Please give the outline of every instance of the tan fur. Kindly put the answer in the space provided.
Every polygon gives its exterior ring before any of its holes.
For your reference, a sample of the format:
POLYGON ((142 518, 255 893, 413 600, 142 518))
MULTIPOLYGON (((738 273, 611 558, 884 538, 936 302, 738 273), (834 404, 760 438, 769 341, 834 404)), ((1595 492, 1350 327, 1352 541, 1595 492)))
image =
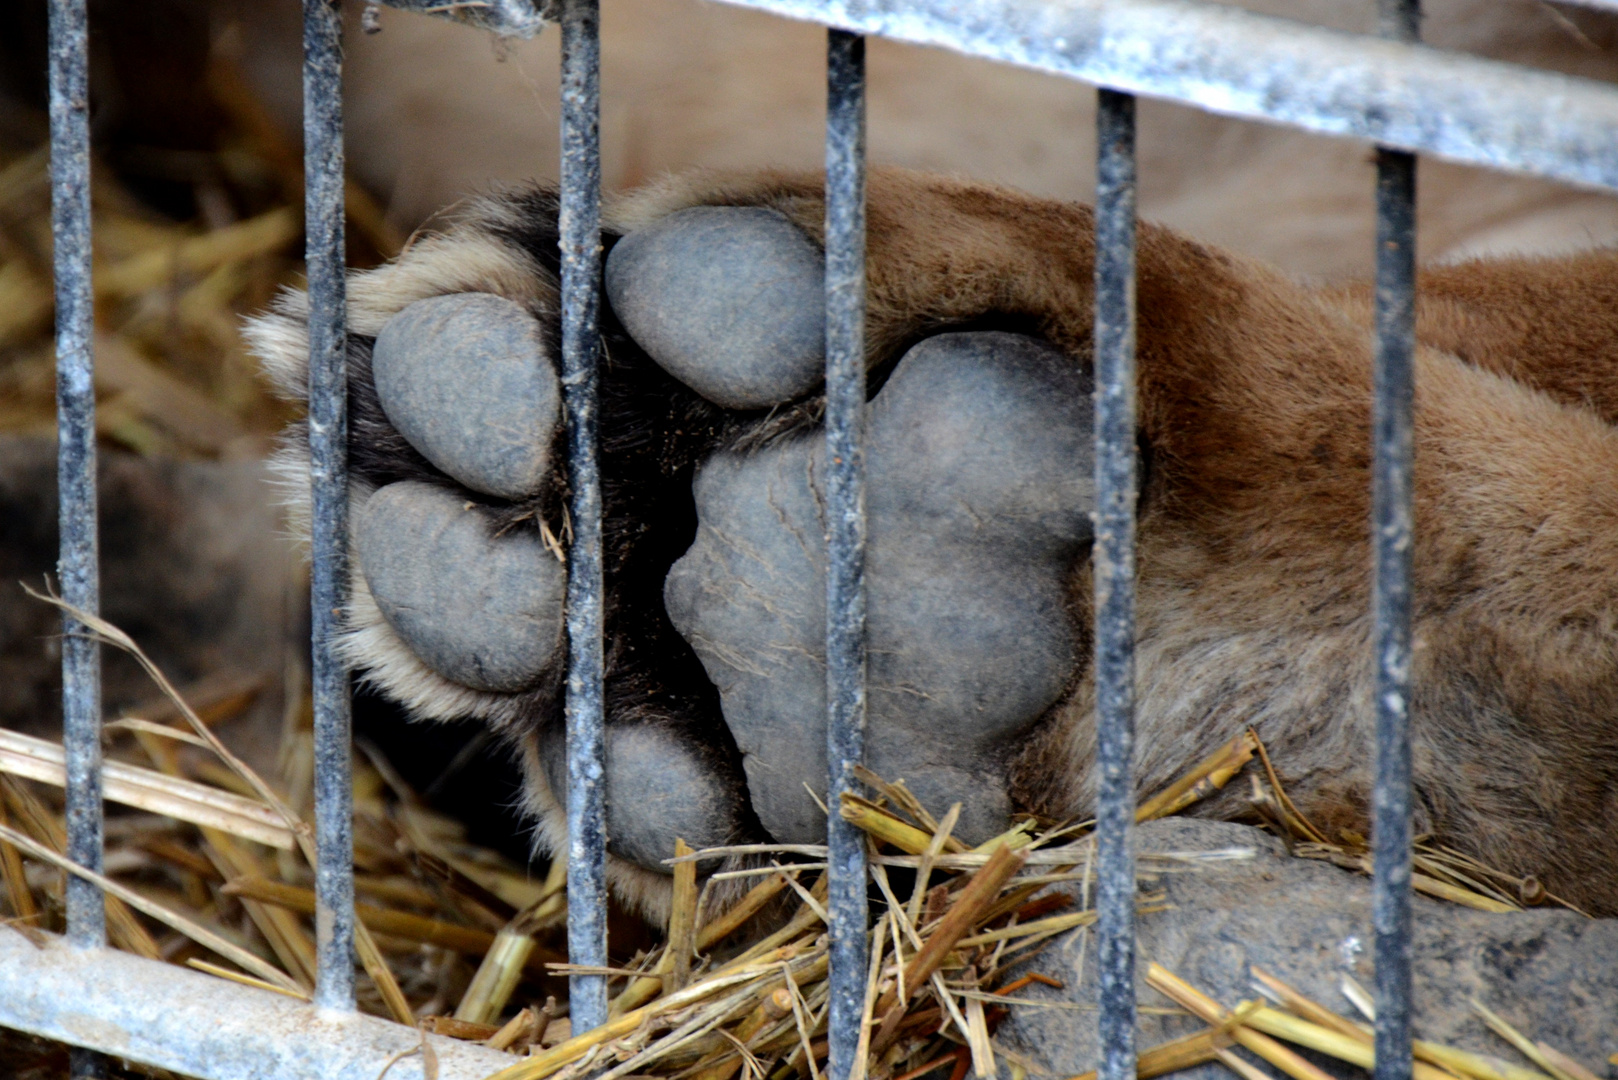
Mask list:
MULTIPOLYGON (((1417 373, 1415 752, 1418 827, 1516 873, 1535 873, 1559 894, 1611 914, 1618 894, 1618 478, 1618 257, 1602 250, 1559 259, 1463 263, 1424 274, 1417 373)), ((1249 723, 1258 727, 1301 806, 1328 827, 1367 832, 1372 736, 1369 633, 1369 313, 1362 290, 1311 291, 1266 268, 1146 225, 1140 232, 1138 301, 1141 426, 1153 449, 1154 477, 1143 501, 1139 551, 1138 778, 1143 792, 1156 789, 1249 723)), ((960 181, 887 171, 873 175, 869 199, 869 340, 878 355, 935 327, 993 312, 1027 316, 1082 363, 1089 357, 1092 258, 1090 210, 960 181)), ((1020 801, 1058 816, 1086 812, 1093 792, 1093 688, 1087 677, 1024 753, 1017 772, 1020 801)), ((764 203, 783 209, 814 235, 822 218, 814 184, 767 177, 746 181, 666 181, 619 212, 638 222, 696 201, 764 203)), ((1240 812, 1237 792, 1209 805, 1211 814, 1240 812)))
MULTIPOLYGON (((1603 250, 1557 260, 1463 263, 1423 275, 1417 362, 1414 730, 1418 828, 1513 872, 1536 874, 1554 891, 1600 913, 1618 914, 1618 517, 1618 253, 1603 250)), ((1368 614, 1369 314, 1365 289, 1312 290, 1260 265, 1143 224, 1138 253, 1140 425, 1152 449, 1152 473, 1142 500, 1138 567, 1138 784, 1150 792, 1251 723, 1259 730, 1299 806, 1329 829, 1367 830, 1372 745, 1368 614)), ((1091 210, 961 181, 879 169, 870 178, 868 299, 873 364, 937 329, 992 314, 1024 319, 1081 363, 1089 362, 1093 247, 1091 210)), ((373 327, 404 302, 446 287, 500 291, 540 308, 552 303, 552 287, 531 267, 491 255, 487 234, 474 225, 417 246, 395 266, 354 279, 357 322, 373 327)), ((1093 793, 1093 686, 1082 672, 1071 695, 1039 728, 1016 761, 1014 798, 1023 806, 1058 816, 1086 812, 1093 793)), ((816 237, 822 216, 818 181, 775 174, 699 175, 667 180, 607 207, 613 226, 626 229, 702 202, 775 206, 816 237)), ((381 684, 428 716, 461 712, 460 699, 399 660, 389 630, 370 617, 360 588, 351 613, 363 624, 344 646, 381 684)), ((256 340, 290 392, 297 393, 293 303, 258 328, 256 340)), ((662 879, 614 861, 614 882, 650 911, 664 903, 662 879)), ((531 798, 552 848, 562 841, 560 813, 538 767, 530 767, 531 798)), ((1239 791, 1206 803, 1203 813, 1240 814, 1239 791)), ((1087 611, 1087 569, 1074 580, 1075 603, 1087 611)), ((465 711, 495 717, 499 704, 486 701, 465 711)))

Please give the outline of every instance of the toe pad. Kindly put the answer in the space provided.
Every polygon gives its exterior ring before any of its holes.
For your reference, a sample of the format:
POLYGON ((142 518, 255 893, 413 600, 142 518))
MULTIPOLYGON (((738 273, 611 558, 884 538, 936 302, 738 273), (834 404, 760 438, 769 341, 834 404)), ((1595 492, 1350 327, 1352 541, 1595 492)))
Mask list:
MULTIPOLYGON (((734 843, 745 831, 738 811, 741 793, 735 779, 712 760, 696 734, 673 725, 618 723, 607 728, 607 826, 609 850, 618 856, 659 873, 671 873, 664 861, 674 854, 675 839, 682 839, 696 849, 734 843)), ((564 800, 567 789, 567 760, 565 730, 554 724, 542 738, 541 750, 551 788, 564 800)))
POLYGON ((636 342, 664 369, 711 401, 728 408, 755 409, 789 401, 811 390, 823 377, 825 299, 823 256, 785 216, 774 210, 750 207, 699 207, 682 210, 620 240, 606 261, 605 284, 612 308, 636 342))
POLYGON ((374 383, 385 414, 402 435, 435 466, 471 489, 496 497, 519 499, 537 492, 547 477, 550 445, 559 417, 559 386, 542 341, 540 324, 517 303, 492 294, 468 293, 435 297, 413 303, 391 319, 376 340, 372 358, 374 383))
POLYGON ((364 505, 356 522, 355 551, 366 581, 384 617, 414 655, 446 679, 476 690, 510 693, 534 686, 544 676, 561 644, 566 571, 530 528, 522 525, 496 537, 486 511, 451 491, 418 481, 402 481, 377 490, 364 505))

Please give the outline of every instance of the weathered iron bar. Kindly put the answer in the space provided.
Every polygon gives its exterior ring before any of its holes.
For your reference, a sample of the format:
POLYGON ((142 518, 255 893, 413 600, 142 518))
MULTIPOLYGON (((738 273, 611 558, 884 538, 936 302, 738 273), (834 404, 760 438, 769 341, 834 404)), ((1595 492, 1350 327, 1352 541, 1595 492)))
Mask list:
MULTIPOLYGON (((49 86, 53 255, 55 287, 59 513, 59 581, 63 600, 89 613, 99 613, 99 583, 91 267, 91 202, 87 16, 85 0, 52 0, 49 11, 49 86)), ((64 615, 62 652, 67 854, 74 861, 98 872, 102 866, 103 828, 100 733, 101 717, 100 648, 79 621, 64 615)), ((68 938, 75 946, 94 947, 106 943, 102 895, 93 884, 72 877, 66 888, 68 938)))
POLYGON ((1095 617, 1095 667, 1098 791, 1096 815, 1099 994, 1100 1080, 1133 1080, 1136 1070, 1135 909, 1135 879, 1132 840, 1136 796, 1133 783, 1136 457, 1135 282, 1136 187, 1135 97, 1101 88, 1097 103, 1097 177, 1095 219, 1094 322, 1096 518, 1092 557, 1095 617))
POLYGON ((346 310, 344 207, 344 161, 341 71, 341 13, 335 0, 304 0, 304 62, 303 73, 306 258, 309 304, 308 427, 311 497, 311 681, 314 751, 314 810, 317 853, 316 884, 317 1004, 330 1009, 354 1008, 354 961, 351 708, 349 672, 334 649, 346 598, 348 521, 346 310))
POLYGON ((890 39, 940 47, 1236 117, 1263 120, 1478 165, 1531 173, 1584 185, 1618 190, 1618 87, 1397 41, 1388 41, 1192 0, 973 0, 723 0, 732 4, 890 39))
MULTIPOLYGON (((1373 917, 1376 1003, 1376 1080, 1408 1080, 1412 1072, 1411 873, 1412 869, 1411 752, 1410 730, 1413 507, 1413 433, 1416 263, 1415 155, 1381 146, 1377 149, 1372 513, 1374 698, 1376 715, 1375 779, 1373 793, 1373 917)), ((1379 34, 1391 40, 1411 42, 1419 37, 1419 0, 1378 0, 1379 34)))
MULTIPOLYGON (((99 613, 99 565, 91 265, 91 201, 87 9, 85 0, 51 0, 48 17, 50 160, 56 339, 59 519, 58 578, 63 599, 85 612, 99 613)), ((103 863, 100 646, 76 618, 63 614, 62 699, 67 855, 75 862, 99 872, 103 863)), ((69 876, 65 898, 68 939, 78 949, 96 949, 106 943, 103 897, 91 882, 69 876)), ((104 1058, 80 1046, 70 1051, 69 1070, 74 1080, 90 1080, 106 1075, 104 1058)))
POLYGON ((828 32, 825 201, 826 409, 825 417, 827 566, 826 605, 828 804, 828 905, 830 941, 829 1072, 831 1080, 846 1080, 856 1067, 866 980, 867 874, 864 834, 840 815, 841 795, 859 790, 853 771, 863 760, 866 713, 866 601, 864 577, 866 531, 862 448, 867 388, 864 349, 865 291, 865 179, 866 157, 865 42, 861 36, 834 29, 828 32))
POLYGON ((426 1071, 419 1049, 425 1042, 435 1052, 438 1080, 481 1080, 513 1061, 509 1055, 465 1041, 432 1035, 358 1012, 324 1009, 280 994, 243 986, 209 975, 111 949, 74 949, 54 935, 29 932, 41 948, 15 928, 0 927, 0 1025, 188 1076, 224 1080, 376 1080, 392 1057, 403 1055, 387 1072, 388 1080, 423 1080, 426 1071))
MULTIPOLYGON (((566 699, 568 773, 568 956, 573 964, 595 967, 607 966, 605 851, 606 787, 603 678, 604 668, 600 478, 597 457, 597 384, 599 292, 601 279, 599 107, 599 0, 561 0, 561 200, 559 220, 561 258, 562 382, 567 421, 573 538, 568 559, 567 620, 569 659, 566 699)), ((607 984, 604 975, 570 975, 570 1003, 573 1029, 580 1034, 607 1020, 607 984)))

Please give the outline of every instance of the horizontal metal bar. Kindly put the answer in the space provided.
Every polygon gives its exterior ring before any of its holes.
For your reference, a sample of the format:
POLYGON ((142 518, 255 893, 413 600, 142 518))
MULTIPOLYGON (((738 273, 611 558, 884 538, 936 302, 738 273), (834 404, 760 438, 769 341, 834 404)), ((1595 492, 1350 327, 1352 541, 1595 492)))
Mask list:
POLYGON ((46 944, 39 948, 15 929, 0 927, 0 1025, 206 1080, 375 1080, 394 1055, 418 1049, 388 1070, 389 1080, 422 1080, 424 1073, 419 1048, 426 1039, 437 1059, 439 1080, 480 1080, 514 1061, 511 1056, 471 1043, 435 1036, 363 1014, 323 1009, 277 994, 112 949, 70 949, 58 936, 34 933, 46 944))
POLYGON ((1618 87, 1406 43, 1388 41, 1190 0, 975 0, 726 0, 731 4, 897 40, 945 48, 1237 117, 1270 121, 1328 135, 1350 137, 1472 164, 1531 173, 1582 185, 1618 190, 1618 87))
POLYGON ((552 4, 537 4, 530 0, 477 0, 471 3, 464 0, 377 0, 388 7, 432 15, 493 32, 503 37, 531 39, 541 31, 546 21, 555 21, 552 4))

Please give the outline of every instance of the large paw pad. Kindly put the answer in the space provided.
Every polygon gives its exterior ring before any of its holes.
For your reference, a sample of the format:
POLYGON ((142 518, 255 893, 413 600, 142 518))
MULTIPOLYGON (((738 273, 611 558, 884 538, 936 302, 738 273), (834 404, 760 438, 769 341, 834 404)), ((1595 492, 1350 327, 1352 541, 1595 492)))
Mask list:
MULTIPOLYGON (((880 774, 903 778, 934 812, 964 801, 959 834, 979 841, 1003 828, 1010 809, 1001 770, 1011 740, 1059 699, 1074 668, 1076 643, 1066 607, 1068 574, 1090 536, 1088 511, 1094 502, 1088 377, 1059 352, 1032 339, 997 332, 936 336, 910 351, 873 403, 866 444, 869 728, 866 759, 880 774)), ((825 743, 823 443, 811 437, 750 455, 722 454, 707 463, 696 483, 699 537, 668 577, 665 594, 669 615, 694 647, 722 696, 725 718, 744 756, 753 805, 766 829, 782 841, 810 842, 824 833, 824 820, 802 787, 825 788, 825 743)))

